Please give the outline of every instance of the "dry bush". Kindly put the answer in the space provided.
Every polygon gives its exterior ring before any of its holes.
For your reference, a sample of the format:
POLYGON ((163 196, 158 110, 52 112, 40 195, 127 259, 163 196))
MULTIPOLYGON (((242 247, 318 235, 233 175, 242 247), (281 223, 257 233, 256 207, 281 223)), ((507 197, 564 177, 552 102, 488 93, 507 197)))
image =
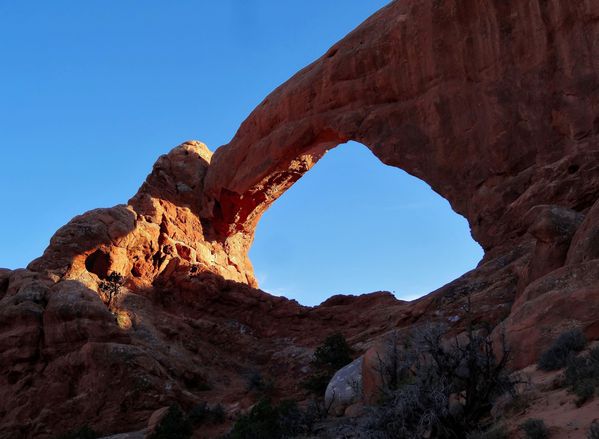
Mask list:
POLYGON ((569 358, 565 372, 565 382, 571 390, 578 397, 576 404, 580 406, 590 399, 594 397, 596 390, 599 386, 599 346, 590 350, 589 354, 569 358))
MULTIPOLYGON (((380 406, 371 412, 373 427, 385 438, 428 437, 437 438, 463 438, 472 433, 486 430, 485 422, 496 398, 506 392, 514 392, 515 380, 510 376, 507 367, 510 352, 504 344, 500 358, 495 358, 489 328, 476 328, 469 322, 467 330, 462 339, 457 337, 451 341, 446 340, 446 328, 439 325, 432 325, 413 332, 408 336, 391 344, 380 362, 379 370, 383 384, 383 398, 380 406)), ((468 307, 467 317, 471 314, 468 307)))
POLYGON ((563 332, 544 353, 540 356, 538 365, 541 370, 549 371, 561 369, 566 366, 568 360, 574 353, 583 350, 587 342, 587 341, 583 333, 580 329, 576 329, 563 332))
POLYGON ((538 419, 527 419, 519 428, 525 433, 527 439, 545 439, 549 437, 549 432, 543 420, 538 419))

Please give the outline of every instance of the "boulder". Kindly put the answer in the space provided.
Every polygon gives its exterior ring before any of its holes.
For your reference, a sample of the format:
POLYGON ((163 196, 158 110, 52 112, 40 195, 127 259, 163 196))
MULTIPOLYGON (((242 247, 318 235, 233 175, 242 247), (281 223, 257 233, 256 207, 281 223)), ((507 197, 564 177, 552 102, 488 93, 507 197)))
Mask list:
POLYGON ((578 229, 572 240, 568 254, 566 263, 570 265, 579 264, 591 260, 599 258, 599 198, 585 217, 584 221, 578 229))
POLYGON ((496 328, 495 336, 498 343, 503 332, 513 357, 512 368, 519 369, 536 362, 543 351, 564 331, 576 328, 582 328, 590 340, 599 339, 599 286, 599 258, 574 266, 565 266, 548 274, 532 283, 524 290, 520 304, 508 317, 503 324, 496 328))
POLYGON ((564 265, 572 238, 585 216, 572 209, 549 205, 541 205, 533 208, 527 213, 525 221, 531 223, 528 232, 536 238, 536 245, 528 271, 526 280, 527 284, 564 265))
POLYGON ((153 412, 149 419, 146 431, 147 433, 145 437, 150 437, 154 433, 156 429, 166 416, 168 412, 170 407, 166 406, 168 407, 163 407, 153 412))
POLYGON ((362 400, 362 371, 363 357, 360 357, 337 371, 327 386, 325 394, 325 406, 333 413, 339 416, 343 414, 346 408, 362 400))

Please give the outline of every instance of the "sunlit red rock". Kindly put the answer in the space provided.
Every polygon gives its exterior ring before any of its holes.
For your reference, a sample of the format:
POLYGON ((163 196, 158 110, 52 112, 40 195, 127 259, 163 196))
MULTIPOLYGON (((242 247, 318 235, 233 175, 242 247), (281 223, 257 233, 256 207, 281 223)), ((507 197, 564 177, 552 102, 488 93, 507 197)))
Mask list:
MULTIPOLYGON (((185 409, 204 401, 222 403, 231 418, 251 406, 257 398, 248 387, 248 376, 256 371, 276 383, 275 398, 307 397, 299 383, 306 374, 313 350, 329 333, 343 332, 356 351, 371 361, 382 336, 428 322, 444 323, 452 336, 465 329, 464 309, 470 301, 472 321, 494 327, 496 341, 504 334, 514 354, 514 366, 527 366, 562 330, 580 326, 590 339, 599 338, 599 47, 599 3, 592 1, 463 1, 406 0, 392 2, 266 98, 243 123, 232 141, 212 154, 201 142, 186 142, 159 158, 145 183, 126 205, 94 210, 76 217, 56 232, 44 254, 23 270, 0 270, 0 438, 49 438, 87 423, 103 434, 144 429, 153 412, 175 401, 185 409), (362 142, 384 163, 401 168, 425 181, 469 221, 474 238, 485 248, 485 257, 476 269, 414 303, 399 301, 386 292, 357 297, 335 296, 314 309, 258 291, 247 253, 260 215, 329 150, 348 140, 362 142), (113 315, 98 293, 99 283, 114 271, 126 278, 113 315)), ((373 388, 377 381, 364 376, 364 386, 373 388)))

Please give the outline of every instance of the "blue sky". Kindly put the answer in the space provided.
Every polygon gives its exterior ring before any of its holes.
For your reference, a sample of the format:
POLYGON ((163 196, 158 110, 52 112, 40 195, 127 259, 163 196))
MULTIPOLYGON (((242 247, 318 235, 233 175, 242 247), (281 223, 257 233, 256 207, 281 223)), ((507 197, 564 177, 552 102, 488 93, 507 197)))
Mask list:
MULTIPOLYGON (((111 206, 125 201, 138 189, 157 157, 187 139, 202 140, 213 150, 231 139, 242 120, 269 92, 318 56, 388 1, 377 0, 304 0, 300 2, 262 0, 172 1, 143 0, 0 1, 0 145, 3 168, 0 173, 0 267, 20 268, 42 253, 54 231, 77 214, 93 208, 111 206)), ((449 205, 423 183, 398 170, 383 166, 364 146, 351 144, 332 150, 316 167, 274 204, 261 221, 251 256, 264 289, 298 299, 302 303, 315 304, 334 293, 360 293, 381 289, 394 290, 399 297, 412 297, 436 288, 474 266, 483 252, 470 238, 466 222, 451 211, 449 205)))

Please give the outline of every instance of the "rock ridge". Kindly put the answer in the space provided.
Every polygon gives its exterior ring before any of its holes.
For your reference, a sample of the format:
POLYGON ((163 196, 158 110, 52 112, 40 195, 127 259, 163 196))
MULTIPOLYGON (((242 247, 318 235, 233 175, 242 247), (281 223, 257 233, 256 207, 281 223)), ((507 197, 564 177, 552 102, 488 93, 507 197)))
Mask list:
POLYGON ((247 388, 247 377, 257 371, 277 383, 277 396, 303 396, 296 377, 304 375, 315 346, 330 332, 342 331, 356 351, 363 354, 385 334, 432 322, 444 323, 452 335, 464 330, 464 306, 471 304, 475 321, 495 327, 494 337, 510 344, 515 369, 529 366, 560 332, 577 326, 593 341, 599 337, 599 3, 594 1, 537 0, 405 0, 391 2, 315 61, 269 95, 245 120, 230 143, 211 153, 203 143, 189 140, 158 159, 143 185, 127 203, 78 215, 55 233, 43 255, 21 270, 0 270, 0 395, 0 438, 48 438, 88 423, 106 434, 143 428, 152 414, 175 400, 187 408, 207 400, 224 403, 231 417, 248 408, 256 399, 247 388), (260 215, 330 149, 351 139, 365 145, 382 161, 424 180, 468 220, 474 238, 483 246, 486 255, 477 268, 419 300, 405 303, 384 292, 356 297, 338 295, 313 308, 259 291, 248 254, 260 215), (113 271, 124 275, 125 281, 114 309, 109 310, 98 287, 113 271))

